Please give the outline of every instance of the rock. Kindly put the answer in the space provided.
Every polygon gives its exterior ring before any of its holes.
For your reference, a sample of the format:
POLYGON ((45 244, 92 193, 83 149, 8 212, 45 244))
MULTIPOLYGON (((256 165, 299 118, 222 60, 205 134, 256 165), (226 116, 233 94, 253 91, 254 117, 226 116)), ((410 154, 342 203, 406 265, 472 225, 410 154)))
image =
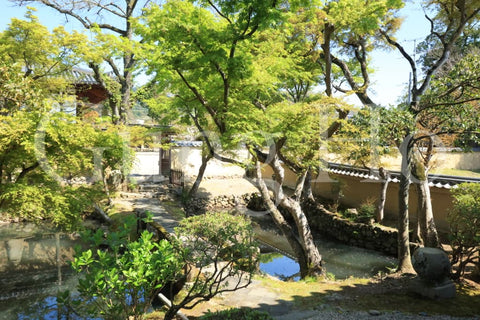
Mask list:
POLYGON ((352 216, 357 216, 358 214, 358 210, 355 208, 347 208, 349 209, 345 209, 347 210, 345 211, 347 215, 352 216))
POLYGON ((376 316, 382 315, 381 314, 381 312, 377 310, 370 310, 368 311, 369 315, 376 316))
POLYGON ((451 270, 451 264, 445 252, 437 248, 418 248, 412 256, 412 263, 414 268, 418 275, 419 276, 411 281, 410 290, 430 299, 441 299, 454 298, 456 290, 455 285, 449 277, 451 270))
POLYGON ((436 282, 440 283, 449 277, 451 270, 451 265, 447 255, 443 250, 436 248, 431 248, 426 247, 422 248, 418 248, 412 256, 412 263, 415 270, 420 278, 427 281, 436 282))

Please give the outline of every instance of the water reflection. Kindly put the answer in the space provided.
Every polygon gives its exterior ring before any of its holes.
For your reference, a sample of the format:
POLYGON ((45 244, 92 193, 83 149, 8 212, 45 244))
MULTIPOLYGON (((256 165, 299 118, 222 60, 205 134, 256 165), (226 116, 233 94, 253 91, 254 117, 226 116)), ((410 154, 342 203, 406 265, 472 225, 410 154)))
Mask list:
POLYGON ((73 259, 75 245, 79 243, 79 239, 75 236, 56 232, 51 228, 27 223, 23 224, 0 225, 0 319, 76 319, 60 309, 56 297, 58 292, 75 288, 76 280, 68 263, 73 259))
MULTIPOLYGON (((343 244, 339 242, 326 239, 317 238, 315 242, 319 251, 322 256, 325 268, 329 274, 333 275, 337 279, 346 279, 350 277, 367 278, 375 275, 381 272, 387 272, 396 265, 397 261, 394 257, 385 255, 376 251, 360 248, 343 244)), ((299 264, 290 258, 293 254, 290 247, 284 237, 272 232, 256 229, 257 236, 261 242, 273 246, 286 254, 276 254, 268 261, 262 261, 260 265, 260 269, 269 274, 277 277, 283 280, 297 280, 300 278, 295 274, 299 272, 299 264), (290 257, 284 256, 289 255, 290 257)))

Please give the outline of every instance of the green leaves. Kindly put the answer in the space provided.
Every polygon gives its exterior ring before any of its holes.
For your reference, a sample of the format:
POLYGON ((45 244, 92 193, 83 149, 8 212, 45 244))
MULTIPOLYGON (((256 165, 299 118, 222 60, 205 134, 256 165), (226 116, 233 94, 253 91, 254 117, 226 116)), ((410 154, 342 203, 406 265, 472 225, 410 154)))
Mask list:
POLYGON ((87 41, 86 36, 76 32, 70 33, 66 32, 62 27, 57 27, 51 33, 46 27, 39 23, 38 18, 33 15, 33 8, 29 8, 24 20, 13 18, 10 23, 7 29, 0 34, 0 57, 3 62, 16 66, 18 72, 23 73, 25 77, 29 77, 35 80, 41 88, 47 92, 59 94, 66 91, 69 85, 61 75, 64 72, 80 62, 78 51, 87 41))
POLYGON ((206 283, 201 285, 198 294, 203 295, 207 295, 211 285, 214 284, 222 288, 226 285, 227 278, 226 275, 240 275, 241 270, 251 272, 255 269, 257 248, 254 238, 253 230, 249 220, 242 216, 235 216, 230 213, 208 213, 204 215, 192 217, 182 220, 179 226, 175 231, 178 236, 182 241, 183 258, 186 263, 202 268, 206 268, 213 265, 214 268, 222 270, 220 274, 212 277, 207 277, 206 283))
POLYGON ((457 277, 462 276, 468 263, 472 263, 479 267, 480 265, 476 257, 480 243, 480 185, 476 183, 464 183, 457 186, 457 188, 450 190, 454 198, 452 210, 448 213, 447 218, 451 231, 450 235, 453 252, 453 263, 460 262, 457 268, 457 277))
POLYGON ((350 120, 342 122, 342 126, 336 135, 330 140, 328 145, 330 151, 335 153, 344 161, 357 165, 368 167, 381 167, 380 156, 394 152, 402 141, 407 132, 413 132, 415 122, 413 116, 409 112, 395 108, 390 109, 379 107, 366 107, 359 110, 350 120))
POLYGON ((66 181, 83 177, 89 178, 94 182, 99 180, 99 170, 127 169, 132 158, 116 128, 103 131, 83 122, 79 122, 75 117, 62 113, 45 113, 20 110, 11 115, 0 116, 0 161, 2 165, 1 178, 4 183, 0 184, 0 208, 8 215, 34 221, 48 219, 56 225, 69 229, 75 229, 81 220, 81 216, 95 202, 105 196, 98 184, 69 185, 66 181))
POLYGON ((95 253, 90 249, 77 254, 72 265, 75 270, 81 274, 78 289, 87 304, 91 304, 90 315, 95 316, 103 315, 125 319, 132 315, 140 319, 149 307, 156 290, 163 287, 169 281, 173 280, 175 275, 179 273, 181 267, 173 247, 167 240, 155 241, 152 233, 144 231, 136 241, 128 242, 124 237, 131 226, 125 226, 125 230, 110 233, 102 244, 108 250, 96 250, 95 253))

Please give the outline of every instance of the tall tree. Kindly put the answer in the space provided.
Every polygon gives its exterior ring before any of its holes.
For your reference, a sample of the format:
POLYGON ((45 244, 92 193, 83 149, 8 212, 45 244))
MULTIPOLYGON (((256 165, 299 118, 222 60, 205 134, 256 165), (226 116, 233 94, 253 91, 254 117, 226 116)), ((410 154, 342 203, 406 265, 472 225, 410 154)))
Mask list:
MULTIPOLYGON (((46 27, 39 22, 38 18, 34 15, 35 9, 29 8, 25 15, 25 19, 13 18, 8 25, 7 29, 0 33, 0 56, 3 62, 11 66, 10 72, 22 73, 25 80, 21 82, 31 80, 30 84, 34 83, 44 96, 53 95, 58 96, 65 92, 69 92, 69 84, 65 77, 65 72, 70 70, 81 61, 78 56, 79 49, 83 43, 87 42, 87 37, 75 31, 71 33, 66 32, 63 27, 57 27, 50 32, 46 27)), ((8 109, 8 104, 1 106, 8 109)), ((7 110, 1 110, 5 113, 7 110)))
POLYGON ((86 46, 83 55, 84 60, 94 72, 96 80, 108 90, 109 103, 113 123, 125 123, 127 112, 131 108, 134 82, 134 73, 137 63, 134 53, 132 19, 140 15, 142 7, 146 5, 149 1, 128 0, 118 1, 94 0, 10 0, 22 5, 30 3, 38 3, 55 10, 78 21, 85 29, 93 31, 95 35, 95 44, 90 47, 86 46), (104 71, 104 66, 108 66, 111 75, 104 71))
POLYGON ((28 11, 26 20, 13 19, 6 30, 0 34, 0 211, 7 216, 36 221, 47 219, 59 226, 72 229, 77 227, 85 210, 91 210, 105 195, 96 183, 98 179, 97 175, 104 169, 121 169, 124 163, 130 160, 123 147, 123 140, 116 130, 109 129, 104 131, 61 111, 64 104, 74 101, 75 97, 69 96, 68 83, 63 76, 65 71, 78 61, 76 50, 85 41, 84 36, 74 32, 70 34, 59 28, 50 32, 28 11), (81 177, 90 177, 90 184, 76 185, 71 182, 81 177), (94 150, 104 151, 101 158, 94 150))
MULTIPOLYGON (((298 131, 302 119, 318 125, 318 114, 313 105, 299 104, 295 106, 284 103, 280 105, 275 103, 282 100, 279 88, 283 74, 288 74, 296 64, 294 58, 286 52, 283 41, 278 41, 285 33, 281 12, 276 1, 264 1, 253 0, 244 2, 222 1, 201 1, 197 5, 184 1, 169 1, 161 7, 155 7, 145 13, 145 25, 138 30, 152 50, 147 53, 151 58, 151 71, 155 73, 159 84, 166 84, 177 100, 181 100, 183 107, 195 108, 204 123, 212 124, 224 147, 238 146, 239 142, 246 143, 255 158, 270 166, 275 173, 275 182, 273 186, 274 200, 270 199, 270 194, 260 173, 259 186, 275 220, 288 239, 299 260, 302 277, 323 272, 322 259, 315 245, 305 216, 298 201, 293 197, 286 196, 282 190, 284 176, 280 158, 289 159, 279 150, 288 151, 287 145, 300 145, 300 136, 295 136, 291 127, 298 131), (289 215, 296 222, 294 227, 287 222, 289 215), (298 124, 292 122, 288 116, 298 119, 298 124), (270 152, 263 152, 262 146, 266 146, 270 152), (276 29, 266 29, 274 24, 276 29), (261 126, 269 123, 269 128, 261 126), (259 130, 266 130, 262 135, 259 130)), ((311 157, 308 150, 306 156, 311 157)), ((217 149, 210 152, 218 153, 217 149)))
MULTIPOLYGON (((430 87, 435 76, 448 61, 456 42, 461 36, 466 26, 478 20, 480 9, 477 1, 427 1, 426 6, 435 16, 424 15, 431 25, 430 37, 438 39, 439 45, 437 53, 432 59, 430 64, 426 65, 422 76, 418 73, 416 61, 407 52, 403 46, 392 38, 386 31, 382 32, 387 41, 398 50, 409 63, 412 73, 412 86, 410 92, 411 100, 407 107, 408 111, 415 116, 417 122, 419 114, 432 108, 432 105, 423 103, 422 98, 430 87)), ((408 220, 409 210, 408 205, 410 181, 412 177, 411 173, 414 165, 419 162, 415 160, 414 148, 418 138, 415 132, 410 132, 405 136, 401 147, 402 155, 402 171, 399 195, 399 213, 400 217, 399 234, 402 240, 399 244, 399 267, 401 271, 408 272, 412 270, 408 241, 408 220)), ((432 216, 426 218, 426 221, 433 221, 433 214, 430 209, 426 213, 432 216)), ((448 111, 456 110, 453 105, 448 111)), ((422 183, 424 187, 428 189, 428 184, 422 183)), ((424 193, 427 198, 430 193, 424 193)), ((426 202, 432 202, 429 198, 426 202)), ((422 175, 426 174, 424 169, 422 175)))

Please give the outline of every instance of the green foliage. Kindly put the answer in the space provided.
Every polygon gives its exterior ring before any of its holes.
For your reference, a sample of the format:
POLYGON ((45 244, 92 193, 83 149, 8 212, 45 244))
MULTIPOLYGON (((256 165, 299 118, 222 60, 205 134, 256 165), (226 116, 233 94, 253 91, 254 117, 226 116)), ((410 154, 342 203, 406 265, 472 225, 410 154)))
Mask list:
POLYGON ((365 223, 373 223, 375 217, 376 207, 375 203, 375 199, 369 198, 363 201, 358 209, 358 218, 357 216, 355 220, 356 222, 365 223))
POLYGON ((33 79, 29 77, 24 77, 20 64, 12 63, 8 63, 2 60, 0 63, 0 114, 6 115, 11 114, 21 108, 31 111, 44 107, 43 99, 45 98, 41 89, 33 79))
POLYGON ((240 216, 232 216, 227 213, 209 214, 184 219, 176 230, 177 237, 171 237, 170 242, 165 240, 154 241, 152 233, 144 231, 137 240, 129 241, 131 228, 136 225, 136 218, 129 219, 114 232, 104 233, 101 229, 94 233, 86 233, 85 238, 89 240, 94 248, 77 252, 72 266, 80 275, 78 290, 82 299, 68 302, 80 312, 83 308, 90 316, 99 316, 109 319, 142 319, 156 293, 161 290, 166 293, 173 289, 171 283, 181 283, 188 279, 184 289, 184 293, 172 301, 173 306, 168 309, 164 319, 171 319, 180 308, 193 306, 202 301, 207 301, 219 293, 245 287, 249 284, 252 274, 256 269, 258 251, 251 226, 248 220, 240 216), (100 246, 106 250, 94 249, 100 246))
POLYGON ((456 277, 460 277, 464 274, 467 264, 472 263, 476 265, 477 269, 480 267, 479 255, 480 249, 480 184, 472 183, 462 183, 457 188, 450 190, 454 198, 452 209, 447 217, 450 227, 450 237, 452 249, 452 264, 458 263, 456 277))
POLYGON ((78 52, 83 45, 87 42, 86 36, 75 31, 71 33, 66 32, 63 27, 57 27, 51 33, 46 27, 39 23, 38 19, 34 14, 35 8, 29 8, 25 16, 25 20, 13 18, 5 31, 0 34, 0 55, 2 62, 9 64, 14 64, 18 67, 17 71, 23 73, 25 77, 31 77, 45 92, 59 94, 67 90, 68 83, 62 74, 73 66, 80 62, 78 52))
POLYGON ((336 27, 339 31, 339 38, 346 40, 341 42, 347 43, 350 37, 361 37, 367 35, 371 36, 376 34, 380 28, 390 24, 390 27, 398 27, 395 15, 395 11, 404 6, 404 1, 398 0, 385 0, 366 3, 360 0, 341 0, 339 1, 331 1, 327 2, 326 9, 328 13, 328 18, 336 27))
MULTIPOLYGON (((249 220, 242 216, 237 216, 227 213, 208 213, 204 215, 190 217, 181 221, 179 226, 175 230, 176 234, 182 239, 182 246, 185 251, 184 261, 192 265, 199 265, 205 267, 213 263, 216 264, 220 259, 229 263, 221 268, 231 274, 240 274, 241 271, 253 272, 256 268, 256 257, 258 250, 254 238, 254 234, 249 220)), ((198 288, 204 290, 204 287, 210 285, 209 283, 204 283, 198 288)), ((213 277, 208 280, 213 281, 218 281, 213 277)))
POLYGON ((141 147, 152 148, 159 147, 161 143, 161 132, 155 128, 151 129, 141 126, 128 126, 129 142, 129 146, 134 147, 141 147))
POLYGON ((152 233, 144 231, 136 241, 128 242, 125 235, 129 228, 117 232, 109 233, 106 239, 103 239, 103 233, 100 229, 93 237, 97 243, 101 240, 108 250, 95 250, 89 249, 77 254, 72 264, 73 268, 80 273, 78 289, 80 296, 87 305, 86 310, 90 316, 108 319, 142 319, 144 314, 150 306, 155 292, 164 286, 182 267, 173 246, 167 240, 154 241, 152 233))
POLYGON ((10 216, 33 221, 48 219, 58 226, 69 229, 77 228, 84 212, 90 209, 91 205, 105 197, 100 184, 103 170, 128 169, 133 157, 125 148, 123 140, 119 133, 114 129, 101 130, 85 123, 79 122, 75 117, 62 113, 42 113, 19 110, 12 115, 0 116, 0 160, 1 164, 0 177, 0 207, 4 213, 10 216), (89 184, 79 184, 74 182, 82 177, 86 178, 89 184))
POLYGON ((432 79, 431 86, 422 100, 422 104, 429 107, 420 113, 419 118, 421 125, 434 133, 449 134, 456 134, 455 145, 467 149, 480 142, 480 132, 477 125, 480 120, 478 99, 479 101, 480 91, 477 85, 480 69, 480 50, 477 48, 471 48, 463 56, 455 58, 451 58, 451 63, 432 79))
POLYGON ((219 311, 213 312, 209 311, 205 314, 198 319, 205 320, 269 320, 273 319, 268 313, 252 309, 246 308, 242 308, 238 309, 230 309, 219 311))
POLYGON ((374 201, 368 200, 362 203, 359 208, 359 215, 367 217, 372 218, 374 217, 375 209, 374 201))
POLYGON ((411 114, 400 109, 390 109, 375 107, 364 107, 355 114, 351 120, 342 122, 342 126, 338 132, 329 142, 328 146, 330 151, 336 154, 343 160, 355 165, 359 165, 365 167, 381 167, 380 156, 394 153, 408 130, 412 130, 413 117, 411 114))

